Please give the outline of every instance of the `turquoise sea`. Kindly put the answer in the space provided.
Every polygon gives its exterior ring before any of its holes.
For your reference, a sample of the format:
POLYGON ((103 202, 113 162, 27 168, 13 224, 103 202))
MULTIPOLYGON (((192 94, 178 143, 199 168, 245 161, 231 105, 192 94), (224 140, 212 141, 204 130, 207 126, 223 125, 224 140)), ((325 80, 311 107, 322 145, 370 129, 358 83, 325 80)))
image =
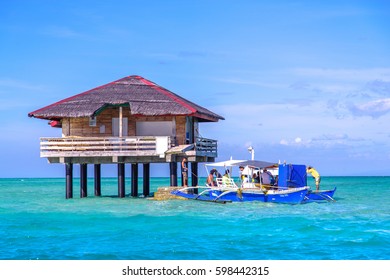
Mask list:
MULTIPOLYGON (((322 177, 322 189, 337 186, 336 203, 312 203, 300 205, 289 205, 258 203, 240 203, 220 204, 204 202, 175 200, 167 201, 156 201, 140 198, 117 198, 117 178, 102 178, 102 197, 93 197, 93 180, 89 178, 88 197, 80 200, 78 182, 74 179, 74 199, 65 200, 65 179, 0 179, 0 259, 25 260, 79 260, 83 259, 96 260, 181 260, 196 259, 217 260, 232 259, 267 260, 390 260, 390 177, 322 177)), ((152 190, 169 185, 169 178, 151 178, 152 190)), ((126 181, 126 192, 130 192, 130 181, 126 181)))

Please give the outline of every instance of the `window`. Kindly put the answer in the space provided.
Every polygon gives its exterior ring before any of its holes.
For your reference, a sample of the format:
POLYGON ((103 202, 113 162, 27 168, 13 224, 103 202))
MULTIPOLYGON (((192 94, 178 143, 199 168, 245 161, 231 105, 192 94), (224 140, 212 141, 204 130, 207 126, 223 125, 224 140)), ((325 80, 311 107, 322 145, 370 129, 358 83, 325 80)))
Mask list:
MULTIPOLYGON (((116 137, 118 137, 120 132, 119 131, 119 118, 112 118, 112 135, 116 137)), ((128 118, 122 118, 122 136, 128 136, 128 118)))
POLYGON ((151 122, 145 121, 143 122, 141 121, 137 122, 136 123, 136 135, 139 136, 174 136, 176 132, 175 123, 174 121, 149 121, 151 122))
POLYGON ((91 127, 95 127, 96 125, 96 117, 92 116, 94 117, 90 117, 89 120, 89 126, 91 127))

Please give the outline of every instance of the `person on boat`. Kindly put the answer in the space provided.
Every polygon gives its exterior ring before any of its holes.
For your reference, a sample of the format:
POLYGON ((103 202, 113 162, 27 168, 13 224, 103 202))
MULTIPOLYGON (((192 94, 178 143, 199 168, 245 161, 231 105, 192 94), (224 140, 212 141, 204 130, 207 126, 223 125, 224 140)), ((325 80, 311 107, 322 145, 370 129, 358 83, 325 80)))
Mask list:
POLYGON ((278 186, 278 175, 275 175, 274 180, 273 186, 278 186))
POLYGON ((188 185, 188 165, 187 158, 183 158, 181 165, 181 169, 183 177, 183 186, 187 187, 188 185))
POLYGON ((215 170, 215 172, 216 178, 220 178, 221 180, 222 176, 218 171, 219 170, 215 170))
POLYGON ((260 182, 260 178, 258 173, 256 171, 253 175, 252 181, 256 184, 259 184, 260 182))
POLYGON ((242 179, 244 168, 244 166, 239 166, 239 174, 241 179, 242 179))
POLYGON ((262 184, 269 185, 273 185, 275 180, 273 176, 270 171, 269 171, 265 168, 264 168, 262 173, 261 176, 261 180, 262 184))
POLYGON ((246 174, 245 176, 243 173, 244 169, 244 166, 239 166, 239 176, 242 183, 248 182, 248 178, 246 174))
POLYGON ((223 185, 228 186, 230 185, 230 181, 229 170, 228 171, 226 168, 225 173, 222 178, 222 181, 223 185))
POLYGON ((318 189, 319 191, 321 178, 319 172, 317 170, 310 166, 308 166, 306 171, 308 172, 306 173, 310 173, 315 180, 316 188, 317 191, 318 189))
POLYGON ((216 169, 212 169, 209 174, 207 178, 207 185, 211 187, 216 186, 217 186, 216 181, 214 179, 214 175, 216 175, 217 171, 216 169))

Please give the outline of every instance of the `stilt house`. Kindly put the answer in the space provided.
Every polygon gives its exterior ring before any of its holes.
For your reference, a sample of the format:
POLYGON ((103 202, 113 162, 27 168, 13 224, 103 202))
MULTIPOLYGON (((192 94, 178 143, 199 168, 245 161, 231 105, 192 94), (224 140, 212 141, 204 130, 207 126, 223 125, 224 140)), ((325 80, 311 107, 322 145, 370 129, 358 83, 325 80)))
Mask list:
POLYGON ((49 120, 49 124, 54 127, 62 128, 62 137, 54 138, 41 138, 40 145, 40 156, 48 159, 49 163, 61 163, 66 165, 66 198, 73 198, 73 164, 80 164, 80 197, 86 196, 87 164, 95 164, 95 195, 100 195, 100 172, 101 164, 118 164, 118 195, 122 198, 125 194, 124 177, 125 163, 131 164, 132 196, 138 196, 138 164, 143 164, 144 186, 143 195, 149 195, 149 183, 150 163, 161 163, 165 162, 170 164, 171 186, 177 185, 177 164, 185 156, 191 164, 192 174, 192 185, 197 185, 197 176, 198 162, 213 162, 217 156, 217 141, 201 137, 199 133, 199 123, 206 122, 216 122, 224 118, 140 76, 129 76, 107 84, 65 99, 27 114, 31 117, 49 120))

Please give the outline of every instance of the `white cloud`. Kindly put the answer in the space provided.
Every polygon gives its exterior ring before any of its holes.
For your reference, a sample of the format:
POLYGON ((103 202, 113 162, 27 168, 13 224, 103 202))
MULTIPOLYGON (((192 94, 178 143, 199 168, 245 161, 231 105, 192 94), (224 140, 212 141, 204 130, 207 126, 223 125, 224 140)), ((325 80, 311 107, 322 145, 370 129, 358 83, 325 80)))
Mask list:
POLYGON ((316 68, 295 68, 290 70, 290 74, 295 81, 291 82, 289 88, 298 91, 309 91, 319 93, 331 93, 339 95, 339 97, 345 97, 350 94, 359 95, 385 94, 390 95, 389 91, 390 87, 390 68, 379 68, 357 69, 338 69, 316 68))
POLYGON ((371 81, 368 81, 363 90, 379 94, 380 95, 386 96, 390 96, 390 81, 375 80, 371 81))
POLYGON ((289 142, 287 140, 284 139, 280 140, 279 144, 280 143, 282 145, 288 146, 289 144, 289 142))
POLYGON ((350 111, 356 116, 370 116, 373 118, 378 118, 390 112, 390 98, 386 98, 382 99, 376 100, 361 104, 355 105, 351 104, 349 107, 350 111))
POLYGON ((294 139, 290 139, 292 140, 285 139, 285 138, 279 141, 279 144, 285 146, 296 146, 294 147, 309 146, 311 142, 310 138, 309 140, 302 139, 301 137, 297 137, 294 139))
POLYGON ((347 108, 342 108, 338 101, 328 103, 317 99, 308 106, 304 106, 294 103, 247 104, 241 103, 215 106, 210 109, 224 116, 227 120, 212 124, 202 125, 201 129, 204 137, 209 137, 213 139, 218 139, 222 146, 235 144, 240 146, 244 157, 246 156, 246 149, 250 144, 255 148, 259 159, 261 154, 269 158, 275 157, 282 158, 284 154, 300 159, 302 151, 311 151, 306 157, 312 157, 319 152, 326 154, 330 157, 340 157, 340 150, 344 156, 360 151, 369 152, 372 146, 382 145, 384 150, 388 148, 389 133, 381 133, 390 121, 390 114, 385 115, 378 119, 365 116, 358 119, 350 114, 347 108), (330 112, 331 108, 336 106, 346 114, 343 118, 339 118, 330 112), (261 122, 261 126, 257 125, 261 122))
POLYGON ((382 117, 390 112, 390 68, 345 69, 309 68, 296 68, 291 70, 292 74, 296 76, 296 82, 290 83, 290 88, 298 92, 305 92, 315 94, 319 101, 325 98, 330 98, 327 102, 327 107, 337 119, 344 119, 350 116, 357 117, 363 117, 368 116, 374 118, 382 117), (327 97, 318 95, 321 93, 327 93, 327 97))
POLYGON ((347 134, 343 133, 344 134, 324 134, 317 137, 313 138, 313 141, 333 141, 344 140, 349 138, 347 134))

